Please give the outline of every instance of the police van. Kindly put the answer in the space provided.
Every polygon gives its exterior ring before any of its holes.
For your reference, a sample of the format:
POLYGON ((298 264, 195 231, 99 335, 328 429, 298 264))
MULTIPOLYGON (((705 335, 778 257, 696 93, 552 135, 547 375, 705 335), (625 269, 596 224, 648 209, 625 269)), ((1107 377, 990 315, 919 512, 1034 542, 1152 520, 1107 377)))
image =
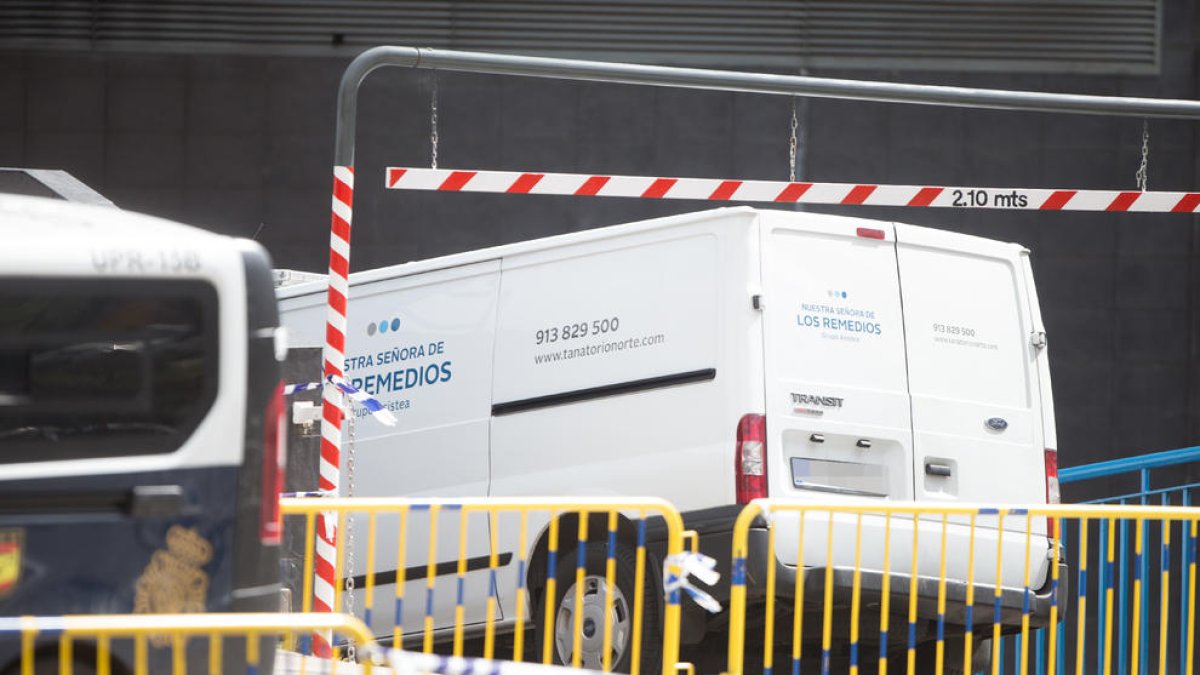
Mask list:
MULTIPOLYGON (((279 499, 285 459, 280 361, 286 348, 279 328, 268 255, 259 245, 123 210, 0 194, 0 386, 0 615, 39 615, 279 610, 279 499)), ((17 642, 0 640, 0 672, 16 667, 17 642)), ((88 644, 75 645, 76 668, 88 672, 97 666, 88 644)), ((38 650, 51 669, 59 651, 52 640, 38 650)), ((168 649, 152 649, 151 663, 170 655, 168 649)))
MULTIPOLYGON (((388 428, 365 416, 356 421, 357 496, 514 496, 519 495, 657 496, 676 504, 708 553, 728 565, 730 534, 741 505, 763 496, 834 502, 867 500, 1036 504, 1057 501, 1056 437, 1045 336, 1027 250, 1018 245, 898 223, 741 207, 714 210, 580 232, 352 274, 345 377, 393 411, 400 424, 388 428)), ((1003 622, 1018 626, 1024 596, 1025 522, 1014 517, 1001 528, 980 522, 976 538, 978 597, 992 599, 998 543, 1003 545, 1003 622)), ((496 589, 504 621, 539 627, 546 602, 562 603, 575 578, 568 569, 556 598, 544 598, 546 536, 534 524, 529 539, 528 585, 536 601, 530 614, 516 617, 514 571, 499 574, 496 589)), ((468 539, 467 623, 484 622, 488 583, 489 527, 512 565, 518 532, 494 522, 472 524, 468 539)), ((324 341, 325 284, 314 282, 279 289, 282 319, 296 346, 319 347, 324 341)), ((779 516, 775 560, 765 560, 766 529, 755 528, 749 577, 760 600, 767 565, 775 565, 789 598, 797 580, 798 523, 779 516)), ((1049 612, 1048 525, 1043 518, 1032 524, 1031 577, 1033 623, 1049 612)), ((921 520, 920 576, 937 579, 941 521, 921 520)), ((854 516, 838 517, 831 566, 854 567, 854 516)), ((909 570, 913 521, 892 520, 892 570, 909 570)), ((921 583, 921 640, 932 640, 938 584, 921 583)), ((694 643, 723 619, 688 610, 683 640, 694 643)), ((803 549, 805 565, 825 566, 824 528, 811 527, 803 549)), ((455 593, 443 592, 433 601, 436 626, 453 627, 455 593)), ((970 534, 964 523, 951 522, 948 550, 963 552, 970 534)), ((881 547, 867 546, 862 567, 878 576, 883 567, 881 547)), ((408 560, 425 561, 424 535, 409 530, 408 560)), ((949 617, 962 621, 963 584, 951 584, 949 617)), ((863 541, 882 542, 885 519, 865 519, 863 541)), ((967 555, 950 555, 948 578, 967 579, 967 555)), ((405 633, 420 627, 425 606, 406 604, 405 633)), ((619 570, 618 605, 633 597, 628 574, 619 570)), ((557 661, 570 663, 571 640, 556 636, 557 661)), ((385 577, 392 543, 380 543, 376 567, 385 577)), ((414 568, 407 596, 424 592, 424 573, 414 568)), ((455 561, 457 538, 438 555, 440 563, 455 561)), ((630 550, 635 530, 623 522, 621 548, 630 550)), ((377 608, 395 591, 381 581, 377 608)), ((379 612, 376 631, 387 635, 391 627, 379 612)), ((584 603, 601 604, 601 595, 589 591, 584 603)), ((846 588, 852 575, 838 573, 835 582, 846 588)), ((586 652, 583 662, 599 664, 599 654, 586 652)), ((458 523, 448 520, 438 532, 453 532, 458 523)), ((613 663, 630 658, 627 643, 613 663)), ((822 593, 805 594, 819 606, 822 593)))

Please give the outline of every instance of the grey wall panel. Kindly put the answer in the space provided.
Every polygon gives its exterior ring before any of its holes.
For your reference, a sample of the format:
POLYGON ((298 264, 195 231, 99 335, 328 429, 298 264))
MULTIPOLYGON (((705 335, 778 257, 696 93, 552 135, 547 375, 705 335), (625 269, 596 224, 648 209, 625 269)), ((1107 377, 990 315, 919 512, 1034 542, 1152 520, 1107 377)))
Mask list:
POLYGON ((252 0, 240 2, 193 0, 10 0, 0 6, 0 44, 27 47, 144 50, 274 51, 297 54, 329 55, 381 44, 392 44, 655 63, 794 69, 828 67, 1112 73, 1139 74, 1159 72, 1160 0, 1006 0, 990 2, 955 0, 595 0, 568 2, 553 0, 433 0, 397 2, 374 0, 252 0))
MULTIPOLYGON (((121 206, 261 240, 280 266, 323 271, 327 262, 334 99, 337 81, 350 56, 296 58, 260 54, 54 53, 0 49, 0 165, 67 169, 121 206)), ((1187 216, 860 208, 826 211, 911 222, 1022 243, 1031 249, 1050 338, 1062 465, 1197 444, 1200 433, 1200 228, 1187 216)), ((440 73, 441 166, 774 179, 786 178, 789 102, 786 98, 440 73)), ((800 107, 801 137, 806 140, 801 176, 810 180, 1131 189, 1140 154, 1142 121, 814 100, 800 107)), ((357 270, 485 246, 703 208, 703 203, 560 197, 410 193, 383 189, 383 167, 393 164, 428 165, 430 73, 394 70, 371 75, 361 94, 352 267, 357 270)), ((1163 19, 1172 29, 1159 77, 866 71, 816 69, 813 74, 1036 90, 1197 98, 1197 2, 1166 0, 1163 19)), ((1200 184, 1197 124, 1153 121, 1150 126, 1150 188, 1194 191, 1200 184)))

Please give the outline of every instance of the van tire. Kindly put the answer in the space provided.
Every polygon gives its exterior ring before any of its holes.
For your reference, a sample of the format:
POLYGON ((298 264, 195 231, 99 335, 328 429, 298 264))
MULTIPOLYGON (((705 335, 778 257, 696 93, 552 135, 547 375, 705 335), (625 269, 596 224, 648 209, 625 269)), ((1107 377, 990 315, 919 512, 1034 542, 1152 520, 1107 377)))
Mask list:
MULTIPOLYGON (((636 553, 628 547, 618 543, 614 558, 615 564, 613 610, 609 622, 613 643, 612 672, 630 672, 633 647, 633 613, 635 597, 636 553)), ((607 546, 599 541, 586 544, 581 665, 586 669, 600 670, 602 665, 604 628, 595 622, 604 614, 607 546)), ((552 663, 569 666, 571 662, 573 629, 575 613, 576 555, 560 554, 555 575, 556 582, 551 653, 552 663)), ((653 582, 655 577, 647 560, 643 583, 643 618, 641 632, 640 673, 654 673, 661 671, 662 645, 662 595, 653 582)), ((541 592, 534 611, 535 660, 541 661, 545 642, 546 592, 541 592)))

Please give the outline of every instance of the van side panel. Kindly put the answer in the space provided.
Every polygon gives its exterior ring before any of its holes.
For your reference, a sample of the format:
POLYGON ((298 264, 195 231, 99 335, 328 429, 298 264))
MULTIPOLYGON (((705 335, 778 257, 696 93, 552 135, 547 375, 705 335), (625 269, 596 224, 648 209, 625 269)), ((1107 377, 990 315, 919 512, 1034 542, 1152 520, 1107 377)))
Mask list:
MULTIPOLYGON (((497 339, 491 494, 501 496, 546 494, 652 496, 664 498, 684 512, 734 502, 733 453, 738 419, 747 412, 761 412, 761 336, 750 296, 758 290, 756 217, 749 210, 729 210, 681 220, 677 226, 504 259, 497 339)), ((515 548, 515 528, 502 524, 498 533, 503 551, 515 548)), ((503 575, 499 594, 507 612, 514 598, 508 574, 503 575)), ((530 543, 535 541, 542 524, 531 519, 530 543)))
MULTIPOLYGON (((386 426, 357 406, 353 407, 353 423, 346 423, 340 493, 357 496, 457 497, 486 495, 489 476, 488 434, 493 341, 499 280, 499 261, 489 261, 422 274, 353 285, 348 316, 346 378, 388 408, 399 421, 395 427, 386 426)), ((323 293, 283 300, 283 316, 295 346, 320 346, 323 335, 325 305, 323 293)), ((405 563, 406 597, 425 598, 425 573, 429 557, 429 516, 423 511, 409 514, 405 563)), ((374 607, 392 607, 397 575, 397 519, 387 518, 380 521, 375 549, 376 591, 374 607)), ((432 602, 436 627, 453 626, 456 598, 455 564, 436 579, 432 602)), ((459 512, 440 515, 434 563, 453 563, 458 557, 459 512)), ((468 521, 468 560, 488 556, 488 518, 477 515, 468 521)), ((365 573, 367 522, 363 517, 352 524, 354 557, 360 567, 346 573, 359 578, 365 573)), ((470 599, 488 597, 487 570, 469 572, 464 592, 470 599)), ((424 601, 404 604, 404 624, 411 629, 420 626, 426 609, 424 601)), ((391 634, 394 613, 380 610, 372 616, 376 634, 391 634)), ((483 602, 467 604, 466 623, 484 621, 483 602)), ((355 605, 363 606, 362 591, 357 591, 355 605)))

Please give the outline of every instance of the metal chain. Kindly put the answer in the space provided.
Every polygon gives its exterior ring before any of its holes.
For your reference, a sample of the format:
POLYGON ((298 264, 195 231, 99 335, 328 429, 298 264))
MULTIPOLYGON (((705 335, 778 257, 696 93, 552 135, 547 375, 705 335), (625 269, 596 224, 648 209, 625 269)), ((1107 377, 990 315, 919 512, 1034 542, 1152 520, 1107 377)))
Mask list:
POLYGON ((436 71, 432 71, 432 76, 431 99, 431 112, 430 117, 431 133, 430 137, 431 145, 431 168, 436 169, 438 165, 438 145, 439 141, 438 128, 438 81, 436 71))
MULTIPOLYGON (((353 592, 355 588, 354 577, 354 537, 353 518, 349 516, 346 520, 345 553, 345 568, 344 572, 345 584, 344 604, 347 614, 355 617, 354 598, 353 592)), ((354 403, 351 403, 347 426, 348 430, 348 438, 346 448, 346 477, 347 481, 346 496, 353 497, 355 485, 355 468, 356 414, 354 403)), ((355 645, 351 642, 347 642, 346 656, 349 661, 354 662, 356 658, 355 645)))
POLYGON ((798 119, 797 106, 798 97, 793 96, 791 100, 790 134, 789 145, 789 182, 796 182, 797 149, 798 141, 797 142, 798 119))
POLYGON ((1148 161, 1149 149, 1148 144, 1149 140, 1148 119, 1143 119, 1141 158, 1140 166, 1135 173, 1135 178, 1138 188, 1143 192, 1147 191, 1148 179, 1148 161))

